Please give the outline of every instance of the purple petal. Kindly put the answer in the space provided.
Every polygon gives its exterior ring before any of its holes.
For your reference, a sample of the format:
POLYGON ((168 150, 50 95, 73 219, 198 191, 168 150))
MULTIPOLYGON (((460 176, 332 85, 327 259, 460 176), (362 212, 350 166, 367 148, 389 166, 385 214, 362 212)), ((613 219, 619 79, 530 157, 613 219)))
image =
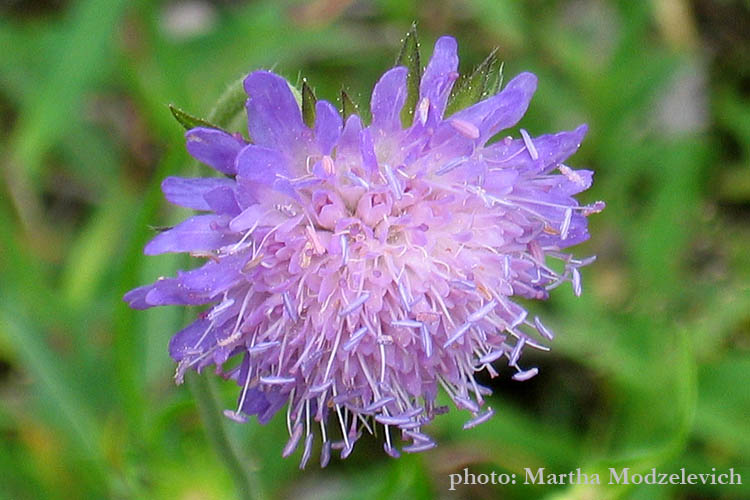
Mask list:
POLYGON ((311 133, 309 129, 304 125, 300 108, 286 80, 276 74, 265 71, 255 71, 244 80, 244 87, 249 97, 247 102, 248 122, 248 131, 253 142, 258 145, 282 151, 293 157, 309 141, 311 133))
POLYGON ((193 293, 198 293, 207 297, 214 297, 230 288, 237 283, 241 276, 241 268, 249 259, 247 254, 238 253, 226 256, 218 261, 211 260, 202 266, 198 268, 187 271, 178 271, 178 279, 182 288, 193 293))
POLYGON ((293 197, 296 196, 288 181, 288 161, 279 151, 255 145, 248 145, 238 154, 237 161, 238 181, 248 187, 257 198, 262 199, 265 191, 271 189, 281 192, 293 197))
POLYGON ((153 306, 146 302, 146 298, 147 294, 151 289, 153 285, 146 285, 131 290, 124 295, 123 300, 127 302, 131 308, 139 310, 145 310, 153 306))
MULTIPOLYGON (((451 120, 459 120, 476 126, 481 134, 480 143, 484 143, 488 139, 501 130, 511 127, 517 123, 525 113, 536 88, 537 80, 536 76, 530 73, 521 73, 512 80, 508 84, 501 92, 451 116, 451 120)), ((445 123, 441 128, 445 128, 449 124, 445 123)))
POLYGON ((584 124, 571 131, 565 131, 554 134, 547 134, 531 139, 537 151, 538 159, 534 160, 528 153, 522 140, 500 141, 485 148, 484 156, 491 165, 504 168, 512 167, 517 170, 533 173, 546 172, 556 167, 577 151, 587 132, 587 126, 584 124))
POLYGON ((233 181, 231 185, 218 187, 204 194, 204 200, 212 212, 219 214, 223 214, 231 216, 236 216, 241 211, 235 195, 234 187, 235 183, 233 181))
POLYGON ((226 217, 213 215, 198 215, 188 219, 171 229, 159 234, 146 245, 144 251, 145 255, 156 255, 164 253, 211 251, 231 243, 236 239, 234 235, 226 233, 225 229, 227 222, 226 217))
POLYGON ((315 118, 314 131, 317 143, 321 153, 325 155, 329 155, 341 135, 343 123, 341 117, 336 109, 333 105, 326 101, 321 100, 316 103, 316 114, 315 118))
POLYGON ((373 139, 370 128, 364 128, 360 134, 360 152, 362 160, 362 164, 365 168, 366 171, 371 173, 377 171, 378 167, 378 163, 374 147, 373 139))
POLYGON ((204 320, 197 320, 178 332, 170 339, 169 346, 169 354, 176 362, 190 356, 203 351, 211 343, 215 341, 215 336, 208 329, 211 322, 204 320))
POLYGON ((196 178, 168 177, 162 182, 161 187, 167 200, 176 205, 197 210, 210 210, 211 208, 204 198, 204 195, 213 190, 220 187, 232 187, 235 183, 231 179, 221 178, 196 178))
POLYGON ((371 108, 373 119, 372 124, 374 128, 389 131, 401 129, 400 113, 405 102, 407 93, 406 86, 408 70, 404 67, 395 67, 385 73, 376 84, 373 91, 371 101, 371 108))
POLYGON ((226 132, 216 129, 199 127, 189 130, 185 135, 187 140, 186 147, 188 151, 194 158, 203 163, 208 165, 221 172, 232 175, 236 173, 235 168, 235 157, 246 144, 243 140, 226 132))
POLYGON ((420 84, 420 98, 427 97, 430 103, 435 109, 439 117, 443 115, 448 97, 454 83, 458 76, 457 70, 458 66, 457 43, 453 37, 443 36, 436 41, 432 57, 426 68, 420 84))
POLYGON ((163 278, 152 284, 145 298, 145 302, 150 306, 177 305, 201 305, 210 302, 212 299, 208 294, 186 288, 180 279, 174 278, 163 278))

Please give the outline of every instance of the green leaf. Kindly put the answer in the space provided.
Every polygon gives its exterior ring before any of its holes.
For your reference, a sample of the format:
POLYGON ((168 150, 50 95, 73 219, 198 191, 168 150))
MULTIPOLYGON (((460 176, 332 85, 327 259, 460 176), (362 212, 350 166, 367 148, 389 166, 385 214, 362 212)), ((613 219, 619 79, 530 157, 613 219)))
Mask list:
POLYGON ((497 58, 497 49, 494 49, 482 63, 470 74, 465 74, 460 77, 452 89, 446 108, 446 116, 477 103, 486 96, 497 93, 502 79, 501 73, 502 67, 497 58), (500 71, 496 68, 500 64, 500 71))
POLYGON ((358 108, 353 102, 346 92, 342 88, 341 92, 341 96, 342 112, 344 120, 345 120, 350 116, 354 114, 358 114, 358 108))
POLYGON ((194 116, 171 104, 170 103, 169 109, 176 120, 187 130, 189 130, 198 127, 204 127, 218 129, 222 129, 218 126, 213 124, 206 120, 194 116))
POLYGON ((416 23, 413 23, 409 31, 404 38, 402 46, 396 61, 396 66, 404 66, 408 68, 407 83, 407 96, 405 104, 401 112, 401 118, 403 126, 407 127, 411 125, 419 97, 419 90, 421 79, 421 67, 419 49, 419 45, 416 28, 416 23))
POLYGON ((503 82, 503 75, 504 63, 496 59, 489 69, 487 79, 484 87, 483 98, 486 97, 497 94, 500 90, 503 82))
POLYGON ((315 106, 317 99, 312 90, 305 80, 303 80, 302 87, 302 112, 304 123, 311 128, 314 126, 315 118, 315 106))

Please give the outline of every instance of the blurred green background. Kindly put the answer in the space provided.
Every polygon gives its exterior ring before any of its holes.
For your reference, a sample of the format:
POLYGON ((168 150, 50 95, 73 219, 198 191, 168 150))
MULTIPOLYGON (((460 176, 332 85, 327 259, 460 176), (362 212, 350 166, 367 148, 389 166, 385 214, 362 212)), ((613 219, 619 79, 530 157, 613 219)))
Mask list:
MULTIPOLYGON (((0 10, 0 499, 154 498, 191 500, 237 498, 234 480, 205 431, 189 387, 173 385, 173 365, 165 349, 170 335, 188 321, 177 307, 134 313, 120 300, 124 292, 186 264, 173 256, 143 257, 142 246, 154 233, 152 227, 185 217, 162 200, 158 185, 166 175, 186 174, 192 167, 183 147, 182 130, 169 114, 167 103, 204 116, 228 84, 255 68, 273 68, 294 82, 305 76, 320 98, 335 100, 342 86, 364 105, 378 76, 393 63, 405 31, 417 20, 425 60, 439 34, 458 37, 463 71, 469 71, 497 46, 508 78, 527 69, 540 76, 539 90, 522 125, 534 135, 589 124, 590 133, 571 165, 596 170, 596 181, 582 200, 607 200, 607 210, 591 219, 593 237, 576 254, 598 254, 599 260, 584 271, 584 296, 576 299, 569 288, 557 289, 548 303, 528 305, 558 332, 552 351, 529 360, 542 368, 539 376, 526 383, 511 382, 507 369, 493 382, 495 418, 477 429, 460 430, 467 415, 455 412, 437 419, 431 429, 440 441, 437 450, 395 461, 385 456, 376 440, 362 439, 350 459, 299 473, 296 458, 279 457, 287 436, 282 415, 267 426, 224 424, 226 436, 257 472, 266 498, 391 498, 750 499, 750 2, 742 0, 445 0, 426 2, 399 0, 230 1, 2 0, 0 10), (742 486, 469 486, 449 493, 448 474, 463 470, 523 474, 523 467, 545 467, 549 473, 600 472, 606 483, 608 467, 698 472, 733 468, 744 475, 742 486)), ((221 409, 234 406, 236 386, 220 382, 221 409)))

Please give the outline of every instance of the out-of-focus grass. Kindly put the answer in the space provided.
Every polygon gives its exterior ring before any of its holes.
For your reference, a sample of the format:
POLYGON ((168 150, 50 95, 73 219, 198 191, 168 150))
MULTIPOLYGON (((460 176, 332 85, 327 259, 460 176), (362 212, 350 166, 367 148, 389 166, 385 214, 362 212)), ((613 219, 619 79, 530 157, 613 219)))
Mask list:
MULTIPOLYGON (((522 125, 535 134, 589 123, 591 133, 572 163, 598 172, 586 200, 605 199, 609 208, 592 219, 592 239, 579 253, 598 253, 599 261, 584 271, 584 297, 558 289, 549 303, 529 305, 543 312, 558 332, 552 352, 536 357, 542 375, 521 385, 504 376, 493 382, 496 418, 476 429, 460 431, 465 416, 454 412, 435 421, 440 448, 420 456, 391 460, 366 439, 347 462, 335 461, 324 471, 297 472, 296 461, 279 458, 285 438, 284 422, 228 426, 231 439, 259 463, 259 476, 271 497, 390 498, 699 498, 750 498, 750 393, 747 389, 750 316, 750 103, 747 29, 750 14, 742 0, 567 1, 453 0, 435 1, 200 2, 194 29, 178 28, 186 2, 95 0, 40 2, 5 3, 0 21, 0 163, 3 172, 0 209, 0 498, 234 498, 234 483, 207 441, 191 393, 172 384, 166 341, 185 321, 179 311, 167 309, 134 313, 121 302, 122 293, 184 264, 171 256, 144 258, 141 250, 156 225, 179 217, 160 197, 161 178, 191 169, 179 128, 166 107, 169 102, 197 114, 206 114, 228 83, 257 67, 272 67, 293 81, 306 76, 319 97, 334 100, 342 85, 365 106, 374 80, 393 62, 402 34, 417 19, 425 57, 437 35, 448 33, 458 37, 465 71, 497 46, 508 76, 528 69, 540 75, 540 88, 522 125), (697 472, 733 467, 745 474, 742 486, 474 486, 448 494, 448 474, 469 466, 472 471, 523 472, 524 466, 562 473, 578 468, 607 477, 607 467, 697 472)), ((221 386, 226 406, 233 405, 235 387, 221 386)))

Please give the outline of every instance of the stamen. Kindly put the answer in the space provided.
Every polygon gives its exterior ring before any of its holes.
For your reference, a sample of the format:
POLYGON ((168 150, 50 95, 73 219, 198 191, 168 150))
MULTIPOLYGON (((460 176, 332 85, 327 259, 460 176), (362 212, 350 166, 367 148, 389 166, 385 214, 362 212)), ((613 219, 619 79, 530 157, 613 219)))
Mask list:
POLYGON ((237 411, 226 409, 223 413, 226 417, 236 422, 241 423, 246 423, 248 419, 247 418, 247 417, 237 412, 237 411))
POLYGON ((548 329, 541 321, 539 317, 535 317, 534 322, 537 330, 541 335, 550 340, 554 338, 553 332, 548 329))
POLYGON ((268 350, 281 344, 279 341, 269 341, 265 342, 259 343, 247 349, 247 354, 257 354, 268 350))
POLYGON ((480 132, 478 128, 473 124, 467 121, 459 119, 454 118, 449 121, 450 125, 461 134, 467 138, 474 140, 480 138, 480 132))
POLYGON ((292 299, 289 292, 283 292, 282 296, 285 309, 290 318, 293 322, 297 322, 299 318, 296 309, 292 303, 292 299))
POLYGON ((393 448, 389 441, 384 442, 384 450, 390 457, 395 458, 399 458, 400 454, 397 449, 393 448))
POLYGON ((585 187, 587 183, 585 179, 579 174, 570 168, 562 164, 558 166, 558 170, 569 180, 580 186, 585 187))
POLYGON ((434 172, 435 174, 440 176, 445 174, 457 168, 467 161, 468 161, 468 157, 459 157, 447 163, 434 172))
POLYGON ((368 300, 370 296, 370 291, 365 291, 359 296, 345 308, 339 311, 338 315, 341 317, 347 316, 353 312, 360 306, 368 300))
POLYGON ((528 380, 537 375, 539 371, 538 368, 535 367, 528 370, 520 371, 512 376, 513 380, 520 381, 524 381, 528 380))
POLYGON ((506 351, 503 349, 496 349, 483 356, 478 360, 480 364, 487 364, 491 363, 495 361, 504 355, 506 351))
POLYGON ((402 302, 407 312, 411 312, 411 303, 409 296, 402 280, 399 278, 398 287, 399 295, 402 302))
POLYGON ((404 319, 406 320, 397 320, 391 321, 391 325, 393 326, 397 326, 414 328, 418 328, 422 326, 423 325, 421 322, 409 319, 404 319))
POLYGON ((293 432, 288 441, 282 452, 282 457, 285 458, 292 454, 295 450, 297 446, 302 435, 303 430, 303 426, 301 423, 297 423, 294 428, 293 432))
POLYGON ((396 399, 391 396, 387 396, 376 401, 372 403, 366 407, 362 410, 365 413, 373 413, 378 410, 391 403, 396 399))
POLYGON ((560 232, 560 236, 561 240, 565 240, 567 238, 570 225, 572 217, 572 210, 569 206, 565 211, 564 217, 561 228, 560 232))
POLYGON ((375 416, 375 420, 379 423, 386 425, 391 425, 396 426, 410 422, 411 418, 403 416, 390 416, 381 414, 375 416))
POLYGON ((485 422, 494 415, 494 410, 488 408, 485 412, 464 423, 463 428, 465 430, 472 428, 485 422))
POLYGON ((521 134, 525 145, 532 159, 533 160, 537 160, 539 157, 537 149, 533 143, 531 138, 528 133, 525 129, 520 129, 521 134))
POLYGON ((356 184, 357 184, 367 190, 371 189, 370 188, 369 184, 363 179, 352 172, 350 170, 346 175, 356 184))
POLYGON ((455 395, 452 399, 456 403, 457 407, 469 410, 473 413, 477 413, 480 409, 477 403, 470 399, 455 395))
POLYGON ((259 379, 261 383, 272 385, 283 385, 292 383, 296 382, 294 377, 272 376, 261 376, 259 379))
POLYGON ((353 333, 348 341, 342 347, 344 351, 349 351, 353 349, 357 345, 368 329, 365 325, 357 330, 353 333))
POLYGON ((220 313, 224 311, 230 307, 235 303, 235 299, 225 299, 217 305, 212 308, 205 318, 212 322, 220 313))
POLYGON ((425 324, 421 324, 420 328, 422 339, 423 346, 425 353, 426 357, 429 358, 432 356, 432 339, 430 334, 425 324))
POLYGON ((314 250, 317 255, 321 255, 325 252, 325 248, 322 244, 318 236, 316 231, 312 225, 306 226, 306 231, 308 235, 310 241, 313 245, 314 250))
POLYGON ((426 451, 436 447, 438 445, 433 441, 427 441, 429 442, 416 443, 409 445, 403 447, 402 450, 408 453, 416 453, 426 451))
POLYGON ((470 281, 461 279, 451 280, 450 284, 462 289, 470 291, 476 290, 477 286, 473 281, 470 281))
POLYGON ((450 338, 443 344, 443 348, 446 348, 452 344, 460 338, 473 324, 469 322, 466 322, 458 328, 450 338))
POLYGON ((582 292, 582 288, 581 284, 580 273, 577 268, 572 268, 572 283, 574 292, 576 296, 580 296, 582 292))
POLYGON ((341 233, 340 238, 340 244, 342 252, 342 264, 344 267, 347 263, 348 259, 348 240, 346 235, 341 233))
POLYGON ((310 433, 305 437, 304 448, 303 452, 299 467, 302 470, 304 470, 309 459, 311 455, 313 441, 314 439, 314 434, 310 433))
POLYGON ((493 300, 489 302, 481 308, 468 316, 468 322, 473 323, 478 321, 491 312, 497 305, 497 301, 493 299, 493 300))
POLYGON ((325 468, 330 461, 331 449, 331 441, 324 441, 321 451, 320 464, 321 468, 325 468))
POLYGON ((320 384, 313 386, 308 389, 308 392, 312 395, 321 393, 326 390, 333 384, 333 381, 334 380, 330 379, 320 384))
POLYGON ((392 169, 389 164, 384 164, 383 166, 388 183, 395 196, 397 200, 402 200, 402 189, 397 178, 396 178, 392 169))
POLYGON ((509 366, 516 366, 517 362, 520 357, 522 350, 526 341, 525 337, 520 337, 517 341, 509 357, 509 366))
POLYGON ((322 165, 324 169, 325 172, 330 175, 333 175, 335 171, 335 166, 331 156, 327 155, 322 156, 322 165))
POLYGON ((425 97, 421 99, 417 108, 417 117, 420 123, 424 126, 426 123, 428 118, 429 108, 430 103, 429 98, 425 97))

